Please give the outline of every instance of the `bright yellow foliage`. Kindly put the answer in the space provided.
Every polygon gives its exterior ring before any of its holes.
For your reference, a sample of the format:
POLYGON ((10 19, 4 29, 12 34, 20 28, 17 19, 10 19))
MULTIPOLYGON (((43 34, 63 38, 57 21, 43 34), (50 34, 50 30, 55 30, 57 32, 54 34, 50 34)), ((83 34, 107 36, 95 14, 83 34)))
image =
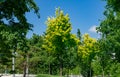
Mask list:
POLYGON ((78 50, 79 55, 83 58, 88 58, 92 53, 96 52, 96 50, 95 46, 94 46, 97 41, 96 40, 96 39, 90 37, 89 34, 84 34, 83 36, 83 40, 81 45, 79 45, 78 50))
POLYGON ((71 23, 69 21, 70 19, 68 15, 69 14, 64 15, 63 11, 62 11, 59 9, 57 9, 56 12, 55 17, 48 17, 47 21, 46 22, 47 27, 46 32, 45 38, 46 46, 43 47, 49 51, 60 51, 60 52, 64 50, 64 49, 68 47, 75 46, 78 42, 78 41, 75 35, 71 34, 71 28, 72 30, 71 23))

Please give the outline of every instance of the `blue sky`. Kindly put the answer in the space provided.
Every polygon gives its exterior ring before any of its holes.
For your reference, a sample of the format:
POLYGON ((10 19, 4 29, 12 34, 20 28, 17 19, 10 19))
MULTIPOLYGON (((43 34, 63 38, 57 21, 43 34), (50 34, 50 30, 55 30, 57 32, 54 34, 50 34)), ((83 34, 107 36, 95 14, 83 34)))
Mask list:
POLYGON ((26 16, 28 20, 28 22, 29 22, 34 25, 33 30, 34 31, 29 31, 29 33, 27 35, 28 39, 29 38, 31 37, 33 33, 39 34, 39 35, 43 34, 44 31, 45 33, 46 27, 45 22, 49 16, 54 16, 55 14, 55 10, 58 6, 59 7, 64 11, 65 15, 66 13, 69 14, 70 20, 70 21, 72 24, 72 33, 74 34, 78 33, 77 32, 78 27, 80 29, 82 34, 87 33, 89 33, 91 37, 97 38, 97 33, 95 33, 95 28, 97 25, 98 27, 100 23, 99 18, 101 21, 104 17, 103 13, 105 9, 104 6, 105 8, 105 2, 101 0, 35 0, 36 4, 39 6, 40 10, 40 14, 41 18, 39 20, 37 17, 32 10, 31 12, 26 14, 26 16))

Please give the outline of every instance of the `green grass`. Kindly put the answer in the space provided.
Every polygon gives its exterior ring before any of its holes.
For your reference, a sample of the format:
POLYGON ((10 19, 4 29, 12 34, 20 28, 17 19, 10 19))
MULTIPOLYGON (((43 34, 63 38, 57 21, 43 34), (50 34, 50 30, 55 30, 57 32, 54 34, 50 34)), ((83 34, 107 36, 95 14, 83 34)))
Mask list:
MULTIPOLYGON (((43 74, 39 74, 35 77, 59 77, 61 76, 53 75, 43 74)), ((64 76, 63 75, 63 77, 64 77, 64 76)))

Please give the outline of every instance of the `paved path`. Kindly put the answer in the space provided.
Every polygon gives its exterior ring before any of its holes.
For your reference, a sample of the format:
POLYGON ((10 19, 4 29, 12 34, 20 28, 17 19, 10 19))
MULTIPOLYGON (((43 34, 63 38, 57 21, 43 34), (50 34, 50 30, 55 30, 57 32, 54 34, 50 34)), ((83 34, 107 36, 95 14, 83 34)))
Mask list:
MULTIPOLYGON (((9 74, 7 75, 0 76, 3 77, 13 77, 13 75, 9 74)), ((15 77, 23 77, 23 74, 15 74, 15 77)), ((25 77, 35 77, 37 75, 32 75, 31 74, 28 76, 25 77)))

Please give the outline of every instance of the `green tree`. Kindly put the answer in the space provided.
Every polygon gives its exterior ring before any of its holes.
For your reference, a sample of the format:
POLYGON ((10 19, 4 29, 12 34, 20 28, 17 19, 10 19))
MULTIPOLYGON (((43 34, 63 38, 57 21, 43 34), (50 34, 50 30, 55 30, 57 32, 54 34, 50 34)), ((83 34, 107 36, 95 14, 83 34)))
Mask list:
MULTIPOLYGON (((20 1, 12 0, 2 0, 0 3, 0 26, 1 30, 0 31, 3 31, 4 31, 4 28, 6 28, 6 27, 15 32, 17 32, 21 31, 21 34, 18 35, 26 35, 27 30, 28 30, 30 29, 32 25, 28 23, 26 18, 25 16, 26 12, 30 12, 31 9, 34 9, 36 14, 39 15, 38 10, 39 10, 34 1, 32 0, 27 0, 23 1, 25 0, 20 1), (3 25, 4 27, 2 27, 3 25)), ((1 40, 2 38, 6 38, 2 36, 4 36, 4 32, 2 35, 2 32, 1 32, 0 36, 1 40)), ((0 42, 4 42, 5 41, 0 40, 0 42)), ((7 31, 10 33, 10 31, 6 30, 7 31)), ((2 46, 4 45, 0 45, 2 46)), ((3 43, 0 43, 1 44, 3 43)))
POLYGON ((59 67, 60 67, 60 75, 62 76, 64 63, 64 61, 65 63, 64 58, 66 58, 66 53, 70 51, 66 51, 70 48, 73 47, 77 44, 77 41, 76 36, 70 33, 71 29, 72 29, 71 24, 69 21, 70 20, 68 14, 64 15, 63 13, 64 12, 59 9, 57 9, 56 12, 55 17, 51 17, 51 18, 49 17, 46 23, 47 25, 46 33, 45 38, 46 45, 45 43, 44 48, 49 52, 54 53, 56 58, 57 58, 59 67))
MULTIPOLYGON (((38 13, 39 8, 38 8, 33 0, 23 0, 19 1, 15 0, 4 0, 0 1, 0 40, 1 38, 0 43, 0 54, 2 54, 2 58, 0 55, 1 62, 2 61, 2 63, 5 63, 5 61, 3 61, 1 60, 7 59, 9 57, 10 60, 11 55, 14 57, 12 54, 13 50, 15 52, 18 48, 18 46, 21 50, 26 52, 26 47, 28 47, 24 45, 26 45, 25 38, 28 31, 28 30, 32 29, 32 27, 33 25, 27 22, 26 16, 25 16, 27 12, 30 12, 30 10, 34 10, 37 15, 39 16, 39 11, 38 13), (3 57, 4 55, 4 59, 3 57)), ((6 61, 7 63, 7 60, 6 61)))
POLYGON ((119 49, 120 43, 119 39, 120 33, 120 25, 119 27, 120 23, 120 12, 119 8, 120 10, 120 5, 119 0, 106 0, 107 3, 105 13, 104 11, 105 19, 102 20, 100 26, 99 28, 98 26, 98 31, 101 32, 102 36, 101 40, 105 40, 103 41, 107 44, 105 44, 107 48, 104 48, 105 52, 109 53, 110 56, 113 52, 114 53, 116 54, 115 57, 118 62, 120 62, 120 55, 119 57, 120 54, 119 49))
POLYGON ((77 31, 77 36, 81 42, 81 36, 82 36, 79 28, 77 31))
POLYGON ((109 69, 106 70, 103 68, 108 67, 110 68, 109 64, 110 65, 112 65, 115 59, 117 62, 120 62, 120 54, 119 50, 120 52, 119 46, 120 48, 120 40, 119 42, 120 38, 119 40, 120 32, 120 4, 119 0, 105 0, 107 4, 106 3, 105 13, 104 11, 105 18, 102 20, 100 25, 97 29, 100 33, 101 31, 101 37, 99 41, 100 53, 99 58, 101 58, 101 61, 100 62, 103 69, 103 71, 108 72, 106 71, 111 70, 109 69), (114 53, 116 55, 111 55, 114 53), (112 63, 111 61, 112 59, 112 63))
POLYGON ((47 56, 43 48, 42 49, 43 40, 43 36, 38 36, 40 35, 33 34, 32 38, 28 39, 27 40, 27 45, 25 45, 29 47, 28 48, 27 52, 22 52, 22 50, 16 51, 18 52, 18 56, 16 56, 16 65, 17 63, 16 67, 18 71, 19 69, 19 73, 21 73, 23 69, 25 70, 27 70, 28 67, 29 72, 28 70, 28 74, 29 73, 35 74, 44 73, 46 72, 45 67, 47 68, 45 65, 45 61, 47 60, 47 56), (20 68, 23 67, 24 67, 24 68, 20 68), (24 69, 25 68, 26 66, 26 69, 24 69), (28 58, 28 62, 27 60, 28 58))
POLYGON ((29 39, 29 48, 30 48, 28 53, 29 55, 29 63, 30 67, 29 65, 30 72, 35 74, 44 73, 46 71, 44 66, 45 66, 46 57, 47 57, 45 52, 43 48, 42 49, 43 41, 43 36, 38 36, 40 35, 33 34, 32 38, 29 39))
POLYGON ((95 46, 96 42, 96 39, 92 38, 87 34, 84 34, 82 39, 83 39, 81 43, 78 48, 78 56, 80 56, 81 60, 80 64, 81 66, 81 72, 84 77, 92 77, 92 71, 93 71, 91 67, 92 60, 93 60, 97 51, 95 46))
POLYGON ((38 9, 39 11, 39 9, 36 5, 34 1, 35 0, 23 0, 19 1, 13 0, 4 0, 0 2, 0 23, 4 23, 6 22, 2 19, 6 19, 8 22, 12 22, 10 21, 14 22, 15 18, 17 18, 18 22, 25 25, 21 26, 21 27, 25 28, 29 28, 26 17, 25 18, 25 14, 26 12, 30 12, 31 9, 35 9, 34 10, 37 15, 39 15, 38 9))

